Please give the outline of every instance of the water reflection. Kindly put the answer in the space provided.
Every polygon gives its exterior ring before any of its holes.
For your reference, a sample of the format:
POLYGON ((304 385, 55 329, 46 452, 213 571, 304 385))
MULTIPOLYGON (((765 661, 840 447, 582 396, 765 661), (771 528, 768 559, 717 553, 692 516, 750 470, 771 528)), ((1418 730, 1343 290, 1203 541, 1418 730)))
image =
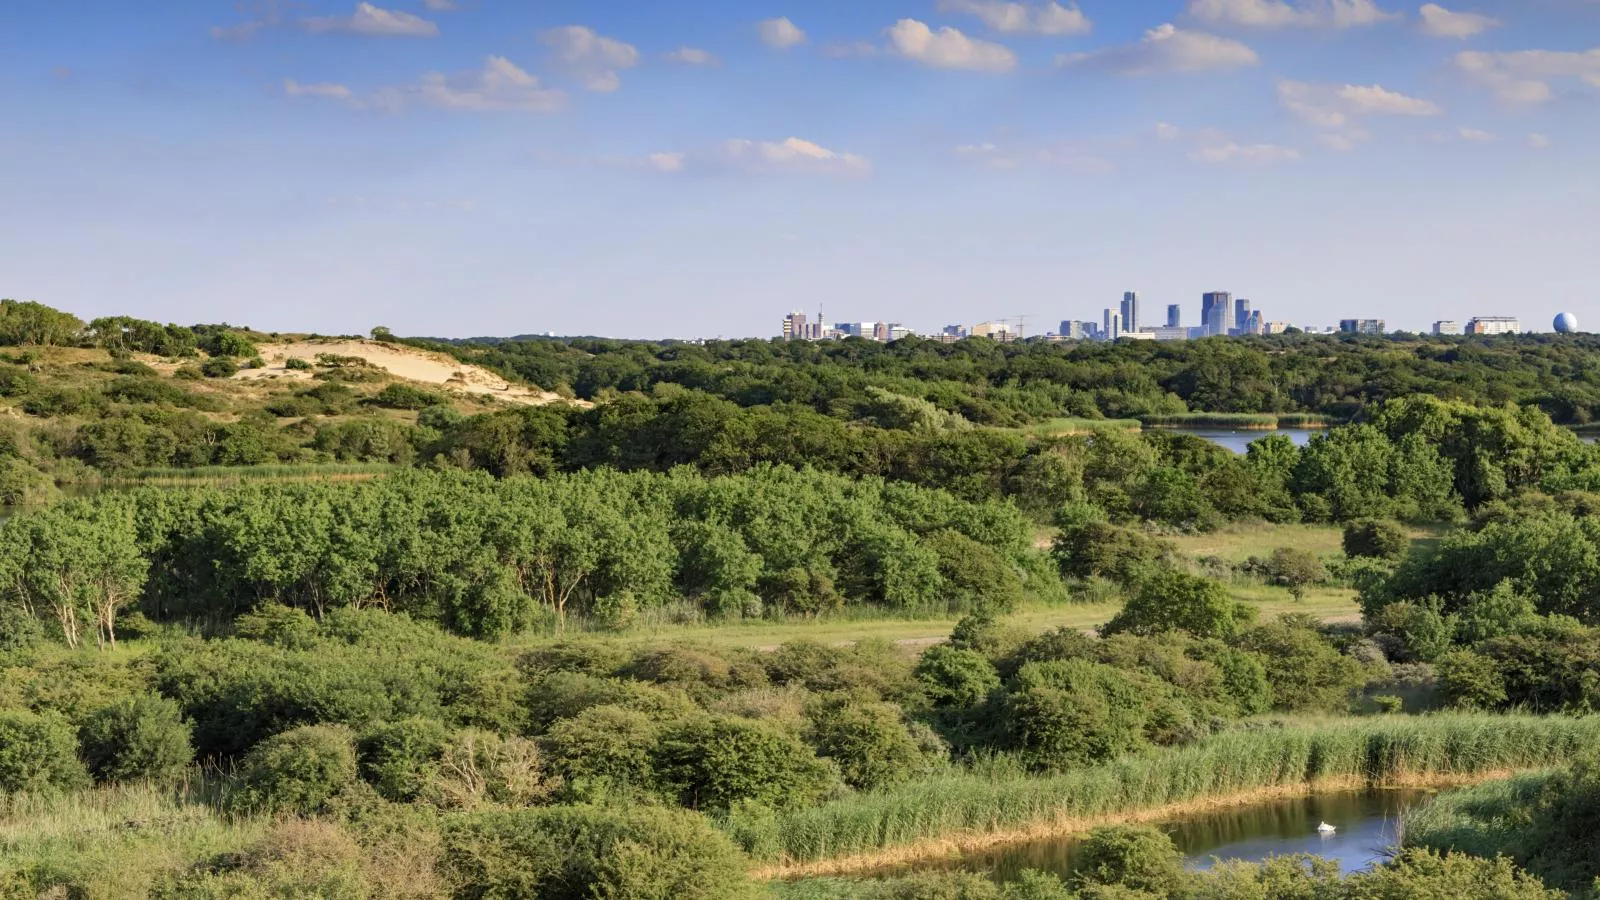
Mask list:
POLYGON ((1261 430, 1238 430, 1222 428, 1171 429, 1175 432, 1199 437, 1239 454, 1245 454, 1250 443, 1270 435, 1281 435, 1289 437, 1296 446, 1303 447, 1307 445, 1314 434, 1323 433, 1319 430, 1295 429, 1261 430))
MULTIPOLYGON (((1258 861, 1270 857, 1309 852, 1336 861, 1343 872, 1363 869, 1378 861, 1385 850, 1395 844, 1400 813, 1430 796, 1426 791, 1378 791, 1322 794, 1233 809, 1222 810, 1172 821, 1160 826, 1186 856, 1189 867, 1200 870, 1211 868, 1216 859, 1258 861), (1316 826, 1325 821, 1337 828, 1332 835, 1319 834, 1316 826)), ((1040 870, 1066 875, 1072 870, 1079 843, 1075 838, 1018 844, 977 852, 946 865, 950 867, 991 873, 1001 881, 1015 881, 1024 870, 1040 870)))

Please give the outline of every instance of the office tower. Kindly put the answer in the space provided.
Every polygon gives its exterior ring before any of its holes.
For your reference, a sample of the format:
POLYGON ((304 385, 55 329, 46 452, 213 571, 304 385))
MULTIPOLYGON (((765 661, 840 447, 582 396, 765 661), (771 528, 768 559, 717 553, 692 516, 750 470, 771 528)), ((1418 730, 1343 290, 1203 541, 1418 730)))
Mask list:
POLYGON ((1171 328, 1176 328, 1181 327, 1181 306, 1178 304, 1172 304, 1167 307, 1167 314, 1166 327, 1171 328))
POLYGON ((807 316, 802 312, 795 311, 784 317, 782 335, 785 340, 796 340, 809 338, 810 334, 807 324, 807 316))
POLYGON ((1374 335, 1383 335, 1386 329, 1384 320, 1370 319, 1347 319, 1340 321, 1339 332, 1345 334, 1374 335))
POLYGON ((1240 335, 1248 333, 1248 329, 1251 310, 1251 302, 1245 298, 1239 298, 1234 302, 1233 315, 1234 327, 1240 335))
POLYGON ((1110 340, 1115 341, 1121 338, 1124 331, 1122 320, 1120 313, 1112 313, 1110 323, 1110 340))
POLYGON ((1122 331, 1133 332, 1139 331, 1138 297, 1137 292, 1125 292, 1120 308, 1122 327, 1122 331))
POLYGON ((1202 296, 1202 319, 1201 326, 1204 334, 1208 336, 1226 335, 1228 331, 1228 320, 1231 312, 1232 300, 1231 292, 1209 292, 1202 296))
POLYGON ((1103 322, 1101 331, 1104 340, 1115 340, 1112 324, 1114 315, 1116 315, 1112 309, 1108 308, 1103 311, 1103 322))
POLYGON ((1248 314, 1245 332, 1250 335, 1261 335, 1265 333, 1265 324, 1263 315, 1260 310, 1255 310, 1248 314))

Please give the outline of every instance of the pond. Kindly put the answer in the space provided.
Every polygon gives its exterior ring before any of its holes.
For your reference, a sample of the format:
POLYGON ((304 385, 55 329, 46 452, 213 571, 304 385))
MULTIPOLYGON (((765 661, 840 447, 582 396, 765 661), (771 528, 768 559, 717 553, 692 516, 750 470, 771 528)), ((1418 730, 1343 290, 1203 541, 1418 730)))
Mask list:
MULTIPOLYGON (((1312 795, 1184 817, 1157 826, 1170 835, 1192 869, 1208 869, 1216 859, 1258 861, 1270 856, 1309 853, 1335 860, 1345 872, 1363 869, 1379 861, 1385 849, 1394 845, 1401 813, 1433 796, 1430 792, 1411 790, 1379 790, 1312 795), (1333 834, 1322 834, 1316 829, 1323 821, 1337 828, 1333 834)), ((940 866, 990 873, 1003 882, 1015 880, 1024 870, 1033 869, 1065 875, 1071 872, 1079 841, 1075 838, 1007 845, 973 853, 940 866)))
POLYGON ((1283 435, 1289 437, 1296 446, 1303 447, 1307 445, 1314 434, 1322 433, 1322 430, 1299 429, 1257 430, 1218 428, 1184 428, 1182 429, 1163 429, 1202 438, 1239 454, 1245 454, 1249 444, 1259 439, 1273 435, 1283 435))

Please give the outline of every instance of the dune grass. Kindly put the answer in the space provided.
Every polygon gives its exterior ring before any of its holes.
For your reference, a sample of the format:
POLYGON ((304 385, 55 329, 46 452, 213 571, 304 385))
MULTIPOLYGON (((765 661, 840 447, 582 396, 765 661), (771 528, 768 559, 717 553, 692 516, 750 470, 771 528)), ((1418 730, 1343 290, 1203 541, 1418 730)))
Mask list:
POLYGON ((222 485, 248 481, 300 481, 365 479, 393 473, 403 467, 387 463, 293 463, 244 466, 211 466, 191 468, 158 468, 138 470, 123 474, 108 474, 99 479, 100 484, 120 486, 181 486, 222 485))
POLYGON ((1099 823, 1131 820, 1159 812, 1276 790, 1429 783, 1546 766, 1574 757, 1600 737, 1600 717, 1572 718, 1447 714, 1427 717, 1292 721, 1279 726, 1229 731, 1193 745, 1049 777, 948 774, 875 793, 859 795, 765 819, 730 819, 724 827, 749 850, 770 863, 768 876, 857 871, 968 846, 1075 832, 1099 823))
POLYGON ((1182 552, 1193 557, 1215 556, 1233 562, 1242 562, 1252 557, 1267 557, 1277 548, 1288 548, 1307 551, 1321 557, 1342 554, 1342 529, 1338 526, 1315 524, 1277 524, 1262 522, 1235 522, 1213 532, 1166 538, 1182 552))

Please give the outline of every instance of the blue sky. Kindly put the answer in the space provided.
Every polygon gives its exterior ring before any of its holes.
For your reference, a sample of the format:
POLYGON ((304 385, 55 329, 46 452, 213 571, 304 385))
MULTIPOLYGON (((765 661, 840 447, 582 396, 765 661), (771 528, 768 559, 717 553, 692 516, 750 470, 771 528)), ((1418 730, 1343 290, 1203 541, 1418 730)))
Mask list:
POLYGON ((1346 317, 1385 317, 1393 327, 1422 328, 1435 319, 1509 313, 1542 330, 1560 309, 1600 322, 1600 0, 1460 0, 1423 6, 1383 0, 778 0, 419 0, 267 2, 220 0, 5 0, 0 14, 0 296, 39 300, 89 316, 116 313, 183 322, 225 320, 271 330, 359 332, 381 322, 402 333, 454 336, 546 332, 659 337, 772 335, 788 309, 825 307, 828 320, 895 320, 919 329, 1026 314, 1036 323, 1091 317, 1133 289, 1150 311, 1180 302, 1191 325, 1208 289, 1249 297, 1270 319, 1318 325, 1346 317))

